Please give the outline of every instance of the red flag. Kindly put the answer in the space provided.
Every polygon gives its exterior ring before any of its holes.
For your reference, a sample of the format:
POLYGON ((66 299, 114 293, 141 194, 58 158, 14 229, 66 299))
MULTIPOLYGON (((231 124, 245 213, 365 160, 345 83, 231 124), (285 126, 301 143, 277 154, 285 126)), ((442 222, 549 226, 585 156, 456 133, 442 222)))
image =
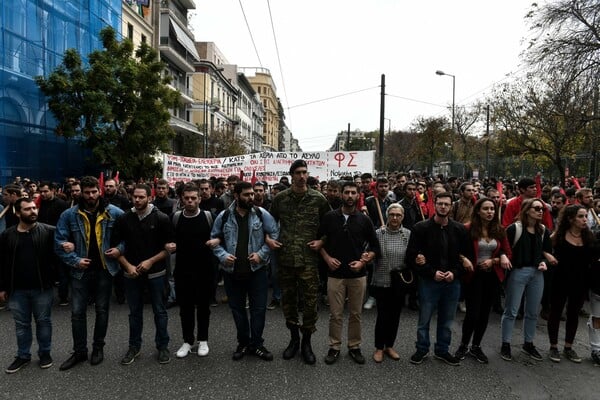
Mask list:
POLYGON ((240 181, 244 181, 244 173, 243 169, 240 169, 240 178, 239 176, 240 181))
POLYGON ((254 185, 257 181, 258 180, 256 176, 256 171, 254 168, 253 171, 251 179, 251 184, 254 185))
POLYGON ((535 177, 536 192, 536 196, 537 198, 541 198, 542 193, 541 176, 538 172, 535 177))
POLYGON ((158 179, 155 175, 153 179, 153 184, 151 186, 151 195, 152 199, 154 199, 156 195, 156 193, 155 189, 158 179))
POLYGON ((119 183, 119 171, 116 171, 116 174, 114 175, 114 179, 118 185, 119 183))
POLYGON ((427 206, 424 204, 423 203, 420 192, 417 190, 415 192, 415 199, 417 202, 418 206, 421 211, 421 214, 424 219, 425 219, 425 215, 426 213, 429 217, 427 206))
POLYGON ((428 213, 428 215, 433 215, 435 211, 434 202, 434 197, 431 186, 427 190, 427 201, 426 206, 428 213))
POLYGON ((577 190, 581 189, 581 186, 578 179, 575 177, 573 177, 572 180, 574 185, 577 190))
POLYGON ((102 172, 100 173, 99 182, 99 187, 101 195, 104 196, 104 172, 102 172))
POLYGON ((369 184, 369 189, 374 197, 377 198, 378 196, 377 192, 376 181, 375 183, 374 181, 369 184))
POLYGON ((499 203, 500 207, 504 204, 504 200, 503 185, 502 181, 497 181, 496 184, 496 189, 499 193, 500 197, 500 199, 499 203))

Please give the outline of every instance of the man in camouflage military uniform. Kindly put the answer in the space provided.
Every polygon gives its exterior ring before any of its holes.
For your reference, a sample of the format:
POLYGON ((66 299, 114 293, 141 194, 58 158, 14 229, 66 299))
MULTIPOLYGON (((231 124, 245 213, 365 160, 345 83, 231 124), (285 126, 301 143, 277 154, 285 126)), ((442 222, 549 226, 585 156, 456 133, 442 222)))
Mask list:
POLYGON ((310 340, 312 333, 316 330, 317 312, 317 298, 319 283, 317 264, 318 260, 317 252, 324 242, 316 237, 320 222, 324 214, 330 210, 328 203, 324 196, 318 191, 308 188, 307 183, 308 172, 306 161, 297 159, 290 167, 290 174, 292 178, 292 186, 278 194, 273 200, 270 211, 274 218, 280 222, 280 235, 278 244, 279 248, 277 255, 279 264, 278 269, 280 286, 282 290, 282 307, 286 321, 286 325, 291 333, 291 340, 282 357, 287 360, 293 358, 301 347, 301 352, 304 362, 308 364, 314 364, 316 359, 312 349, 310 340), (304 307, 302 325, 300 325, 298 311, 298 292, 300 288, 304 297, 304 307), (299 330, 303 331, 302 343, 300 343, 299 330))

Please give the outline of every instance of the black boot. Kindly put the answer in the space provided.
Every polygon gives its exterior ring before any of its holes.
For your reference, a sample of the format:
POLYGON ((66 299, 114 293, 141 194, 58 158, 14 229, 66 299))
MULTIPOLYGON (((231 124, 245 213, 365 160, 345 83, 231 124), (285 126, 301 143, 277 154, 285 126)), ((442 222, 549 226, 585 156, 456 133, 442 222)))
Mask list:
POLYGON ((287 347, 283 353, 283 359, 288 360, 294 358, 300 347, 300 339, 298 326, 290 328, 291 339, 287 347))
POLYGON ((302 358, 306 364, 312 365, 316 363, 316 358, 313 352, 310 339, 311 339, 311 333, 304 333, 302 338, 301 349, 302 358))

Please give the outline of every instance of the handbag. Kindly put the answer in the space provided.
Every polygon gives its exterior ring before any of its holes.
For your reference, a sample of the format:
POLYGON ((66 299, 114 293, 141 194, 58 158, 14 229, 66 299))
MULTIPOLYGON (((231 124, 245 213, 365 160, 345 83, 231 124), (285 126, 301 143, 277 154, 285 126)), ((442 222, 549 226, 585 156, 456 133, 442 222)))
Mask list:
POLYGON ((412 286, 414 280, 414 276, 413 271, 409 268, 405 268, 400 270, 394 270, 390 271, 391 282, 392 288, 403 289, 407 289, 412 286))

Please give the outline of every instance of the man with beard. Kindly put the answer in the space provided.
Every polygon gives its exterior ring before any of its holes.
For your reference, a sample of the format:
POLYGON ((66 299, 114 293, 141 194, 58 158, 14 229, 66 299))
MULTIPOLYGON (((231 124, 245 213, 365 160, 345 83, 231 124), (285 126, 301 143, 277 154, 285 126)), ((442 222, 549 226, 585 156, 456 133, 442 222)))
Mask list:
POLYGON ((110 178, 106 180, 104 184, 104 198, 111 204, 116 206, 126 212, 129 207, 129 200, 118 193, 118 187, 115 179, 110 178))
POLYGON ((9 374, 14 373, 30 363, 31 357, 32 333, 31 322, 32 314, 35 320, 38 345, 39 366, 43 369, 51 367, 53 362, 50 355, 52 334, 51 311, 53 296, 54 265, 53 238, 55 227, 37 222, 37 207, 33 199, 21 198, 14 203, 16 215, 19 219, 19 223, 9 228, 0 235, 0 301, 9 301, 9 306, 14 318, 18 351, 13 363, 4 371, 9 374))
POLYGON ((171 362, 168 348, 169 338, 167 327, 168 319, 164 295, 166 284, 166 259, 169 254, 165 244, 174 242, 174 235, 172 225, 167 215, 155 208, 149 201, 151 193, 150 187, 145 184, 137 184, 134 188, 133 194, 134 208, 117 219, 112 239, 112 243, 124 242, 124 251, 118 259, 124 271, 125 291, 130 312, 129 317, 129 349, 121 361, 122 366, 132 364, 140 354, 142 339, 144 296, 144 290, 148 290, 154 315, 155 331, 155 344, 158 351, 158 361, 161 365, 171 362))
POLYGON ((56 226, 58 220, 63 211, 65 211, 69 206, 64 200, 56 196, 56 184, 49 182, 40 183, 39 191, 41 195, 41 199, 38 216, 39 223, 40 222, 51 225, 56 226))
POLYGON ((380 254, 379 244, 373 224, 367 216, 355 209, 359 194, 356 182, 345 182, 342 186, 342 207, 327 213, 323 218, 319 227, 318 236, 327 238, 324 246, 320 251, 329 270, 327 286, 330 309, 329 332, 329 343, 330 349, 324 361, 328 364, 333 364, 339 357, 342 340, 342 332, 345 300, 348 302, 348 347, 351 358, 358 364, 365 364, 365 359, 360 350, 361 340, 361 318, 362 302, 365 295, 367 278, 366 273, 366 267, 374 258, 380 254))
POLYGON ((593 233, 600 232, 600 217, 596 213, 594 206, 594 200, 593 193, 592 189, 588 188, 581 188, 576 193, 576 198, 578 203, 584 206, 587 211, 587 225, 593 233))
POLYGON ((457 366, 460 361, 448 352, 451 339, 451 328, 455 315, 460 292, 460 276, 465 269, 472 270, 473 266, 469 260, 472 250, 464 225, 449 218, 449 214, 452 204, 452 193, 445 192, 435 195, 435 214, 433 218, 417 223, 413 228, 408 244, 406 254, 406 261, 419 275, 418 289, 420 306, 417 334, 416 351, 410 358, 410 362, 414 364, 421 364, 428 354, 430 345, 429 326, 433 313, 437 311, 437 338, 434 351, 435 357, 450 365, 457 366))
POLYGON ((233 360, 239 360, 247 354, 253 354, 266 361, 271 361, 274 355, 265 348, 262 335, 264 330, 268 290, 268 275, 266 266, 269 261, 270 250, 265 241, 265 235, 276 241, 279 236, 279 230, 275 221, 269 212, 263 208, 254 206, 254 191, 251 183, 240 181, 235 184, 233 191, 234 201, 225 211, 221 212, 215 221, 211 236, 220 239, 220 243, 213 247, 213 253, 219 259, 224 275, 225 290, 236 327, 238 346, 232 356, 233 360), (249 301, 250 321, 245 308, 247 297, 249 301))
POLYGON ((68 195, 68 203, 69 207, 72 207, 78 204, 79 200, 81 196, 81 188, 80 184, 77 180, 76 182, 69 184, 68 195))
POLYGON ((551 214, 554 226, 558 226, 558 218, 560 211, 566 204, 567 199, 565 193, 556 192, 551 195, 551 208, 552 206, 551 214))
POLYGON ((91 295, 95 306, 95 319, 91 359, 91 365, 99 365, 104 359, 103 349, 108 325, 110 297, 113 283, 113 277, 120 269, 116 258, 120 255, 122 248, 110 247, 115 221, 125 212, 100 197, 100 188, 98 180, 90 175, 81 179, 82 194, 78 204, 64 212, 58 221, 55 237, 55 252, 64 264, 68 266, 70 271, 72 292, 71 313, 73 344, 73 354, 60 366, 60 370, 67 370, 88 359, 87 336, 87 319, 86 310, 91 295))
POLYGON ((286 321, 286 326, 290 331, 291 339, 282 356, 287 360, 292 359, 300 349, 304 362, 313 365, 316 361, 311 344, 311 335, 316 331, 317 313, 317 301, 319 282, 317 265, 318 261, 317 253, 322 245, 317 233, 321 219, 330 209, 326 199, 320 192, 307 187, 308 170, 306 161, 301 159, 293 162, 290 168, 292 179, 292 186, 278 194, 273 200, 270 212, 280 224, 280 241, 275 244, 282 249, 277 254, 279 279, 282 291, 282 307, 286 321), (298 308, 299 298, 299 289, 304 297, 303 320, 300 325, 298 308), (304 335, 300 343, 300 329, 304 335))

